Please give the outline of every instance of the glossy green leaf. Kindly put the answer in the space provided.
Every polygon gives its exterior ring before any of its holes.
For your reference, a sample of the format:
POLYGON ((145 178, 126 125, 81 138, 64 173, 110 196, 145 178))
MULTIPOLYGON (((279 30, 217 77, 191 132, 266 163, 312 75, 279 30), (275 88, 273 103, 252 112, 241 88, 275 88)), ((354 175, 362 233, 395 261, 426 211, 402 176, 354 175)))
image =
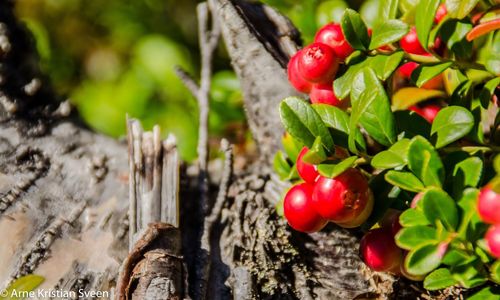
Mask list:
MULTIPOLYGON (((389 146, 396 141, 396 136, 394 118, 391 111, 389 101, 385 90, 373 70, 369 68, 366 68, 355 77, 355 82, 361 81, 366 85, 358 100, 356 97, 351 97, 352 108, 350 124, 351 131, 353 133, 359 122, 373 139, 385 146, 389 146)), ((349 149, 356 150, 354 136, 349 135, 349 149)))
POLYGON ((342 173, 346 170, 354 166, 356 161, 358 158, 357 156, 354 156, 347 158, 338 163, 325 163, 318 165, 318 170, 321 175, 325 177, 332 178, 336 177, 342 173))
POLYGON ((417 275, 424 275, 432 271, 438 267, 441 263, 442 258, 439 252, 438 244, 428 244, 409 252, 405 260, 405 265, 406 269, 410 274, 417 275))
POLYGON ((419 179, 427 186, 434 186, 441 187, 442 183, 444 180, 444 167, 439 155, 431 144, 424 138, 420 136, 417 136, 411 140, 408 152, 408 166, 419 179))
POLYGON ((400 220, 399 218, 400 224, 404 227, 419 226, 423 226, 430 225, 430 223, 423 212, 417 209, 406 209, 400 216, 400 220))
POLYGON ((390 170, 392 171, 387 172, 385 176, 386 181, 405 190, 415 192, 419 192, 424 189, 424 185, 416 176, 409 172, 396 171, 390 170))
POLYGON ((446 288, 454 285, 458 283, 457 282, 452 276, 449 270, 445 268, 441 268, 434 271, 425 277, 424 282, 424 288, 428 290, 438 290, 446 288))
POLYGON ((477 4, 480 0, 447 0, 445 1, 448 14, 453 18, 462 19, 466 17, 472 10, 477 4))
POLYGON ((318 136, 315 140, 313 144, 309 149, 302 159, 304 162, 312 164, 318 164, 326 160, 328 156, 328 155, 323 146, 322 140, 320 136, 318 136))
POLYGON ((480 100, 483 108, 488 108, 491 102, 492 97, 494 94, 495 90, 500 84, 500 77, 495 77, 487 82, 482 89, 479 95, 480 100))
POLYGON ((288 177, 290 173, 292 168, 289 164, 286 158, 286 157, 282 151, 278 151, 275 156, 273 162, 273 167, 275 171, 282 180, 284 180, 288 177))
POLYGON ((378 17, 382 19, 383 20, 395 19, 397 15, 398 9, 399 0, 383 0, 379 1, 379 6, 378 17))
POLYGON ((25 297, 19 297, 14 295, 20 295, 24 292, 28 292, 32 291, 45 281, 44 277, 38 275, 34 275, 30 274, 19 278, 12 283, 5 291, 6 297, 0 296, 0 299, 5 298, 3 299, 16 300, 21 300, 25 297))
POLYGON ((431 134, 437 135, 436 148, 441 148, 465 136, 470 132, 474 125, 474 118, 470 111, 460 106, 450 106, 439 111, 432 125, 431 134))
POLYGON ((321 119, 321 118, 311 106, 305 101, 296 97, 288 97, 280 103, 280 114, 282 122, 287 132, 294 138, 308 147, 311 147, 318 136, 320 137, 324 147, 327 149, 333 149, 334 145, 333 140, 327 128, 321 119))
POLYGON ((421 206, 427 219, 434 224, 438 222, 442 223, 449 231, 454 231, 458 224, 459 219, 457 206, 454 200, 445 192, 439 189, 430 189, 425 192, 422 196, 421 202, 422 202, 421 206))
POLYGON ((440 4, 440 0, 421 0, 417 5, 416 10, 415 21, 415 25, 418 39, 423 47, 427 50, 428 40, 430 32, 434 22, 434 18, 437 10, 440 4))
POLYGON ((416 83, 417 86, 420 87, 430 80, 443 72, 451 66, 453 62, 444 62, 446 63, 441 63, 433 65, 424 65, 422 64, 413 71, 411 75, 411 80, 416 83))
POLYGON ((296 162, 298 156, 303 147, 303 145, 292 137, 290 134, 285 134, 282 139, 282 144, 287 157, 293 162, 296 162))
POLYGON ((404 57, 404 52, 400 51, 397 51, 389 55, 383 54, 379 54, 375 56, 368 57, 366 64, 370 66, 375 72, 378 78, 383 81, 390 77, 397 68, 404 57))
POLYGON ((439 242, 436 229, 428 226, 421 226, 417 226, 407 227, 403 228, 396 234, 395 239, 398 246, 403 249, 410 250, 420 247, 426 244, 439 242))
POLYGON ((346 9, 342 18, 341 24, 344 35, 349 44, 355 49, 364 50, 368 48, 370 42, 370 38, 368 34, 367 28, 359 13, 351 9, 346 9))
POLYGON ((487 225, 483 223, 478 213, 477 206, 477 202, 479 191, 480 190, 472 188, 468 188, 463 191, 461 196, 458 202, 458 206, 460 210, 461 214, 460 223, 459 227, 457 231, 459 236, 465 240, 474 241, 479 239, 483 237, 487 225))
POLYGON ((349 62, 347 71, 343 74, 335 79, 333 85, 334 91, 336 96, 341 99, 345 99, 351 91, 351 87, 353 80, 356 75, 362 68, 366 66, 367 62, 366 60, 362 60, 362 61, 350 64, 349 62))
MULTIPOLYGON (((349 122, 349 115, 344 111, 337 107, 325 104, 313 104, 312 106, 316 111, 319 115, 327 127, 335 130, 334 134, 333 132, 335 142, 338 143, 336 138, 345 139, 346 142, 345 147, 347 147, 347 138, 350 133, 349 122), (338 132, 345 134, 342 136, 337 135, 338 132)), ((357 145, 363 152, 366 148, 365 140, 359 128, 356 128, 355 135, 355 141, 357 145)))
POLYGON ((469 58, 472 54, 472 49, 473 43, 468 41, 466 38, 467 33, 472 29, 472 24, 467 20, 450 20, 443 25, 440 31, 441 38, 446 42, 447 48, 451 50, 457 57, 462 58, 469 58))
POLYGON ((481 179, 483 171, 483 161, 478 157, 470 157, 455 165, 454 172, 453 171, 454 182, 460 182, 462 187, 476 187, 479 183, 481 179))
POLYGON ((448 249, 447 253, 446 254, 443 258, 443 264, 445 264, 449 266, 456 266, 465 263, 471 259, 471 254, 467 253, 465 250, 459 249, 448 249))
POLYGON ((435 98, 441 98, 446 96, 446 93, 440 90, 432 90, 414 87, 405 87, 400 89, 393 94, 392 103, 393 110, 405 110, 412 106, 424 101, 435 98))
POLYGON ((374 49, 400 40, 403 36, 407 34, 409 30, 409 26, 405 23, 399 20, 391 19, 393 20, 387 20, 377 23, 373 29, 373 33, 371 39, 369 49, 374 49))
POLYGON ((500 287, 496 286, 487 286, 468 298, 468 300, 498 300, 500 297, 500 287))
POLYGON ((379 152, 378 154, 373 157, 371 161, 371 165, 375 168, 380 169, 387 169, 405 166, 407 162, 407 154, 410 141, 409 139, 402 139, 391 146, 388 150, 379 152))
POLYGON ((454 279, 458 281, 460 285, 466 288, 473 288, 481 285, 487 282, 488 278, 483 265, 479 259, 473 256, 469 261, 467 261, 462 264, 455 266, 451 267, 451 272, 454 279))

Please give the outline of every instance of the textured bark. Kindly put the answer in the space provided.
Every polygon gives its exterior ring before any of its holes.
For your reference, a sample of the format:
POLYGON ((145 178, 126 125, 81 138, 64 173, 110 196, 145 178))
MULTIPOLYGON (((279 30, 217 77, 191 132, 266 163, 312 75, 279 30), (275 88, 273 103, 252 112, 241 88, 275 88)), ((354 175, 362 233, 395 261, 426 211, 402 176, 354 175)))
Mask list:
MULTIPOLYGON (((23 274, 34 273, 47 278, 42 287, 69 290, 109 290, 115 287, 121 262, 131 275, 122 281, 122 286, 131 282, 137 283, 135 291, 156 300, 156 291, 179 285, 184 271, 180 259, 181 254, 187 265, 189 284, 197 271, 196 254, 201 245, 194 236, 201 222, 205 222, 205 245, 210 249, 207 259, 210 263, 207 293, 209 299, 250 299, 254 298, 285 299, 342 299, 367 296, 376 293, 387 296, 392 293, 394 278, 380 274, 374 274, 363 268, 357 254, 358 232, 341 229, 332 225, 320 233, 306 235, 291 231, 274 207, 287 185, 281 182, 272 174, 270 161, 278 148, 282 132, 278 115, 278 104, 281 99, 295 93, 287 82, 285 67, 288 58, 298 47, 298 34, 289 21, 268 7, 241 1, 209 0, 210 7, 215 10, 222 28, 224 39, 234 67, 242 83, 248 120, 263 159, 244 172, 226 173, 221 199, 209 198, 209 222, 193 218, 201 208, 196 206, 196 172, 180 171, 180 233, 182 237, 182 252, 176 243, 162 241, 169 236, 158 232, 165 230, 176 236, 179 232, 169 227, 158 227, 145 232, 128 257, 128 179, 127 150, 125 144, 89 131, 71 114, 67 103, 59 103, 36 68, 36 58, 29 36, 13 17, 11 0, 0 2, 0 234, 0 289, 23 274), (154 279, 142 275, 145 267, 170 272, 171 276, 154 279)), ((394 297, 405 298, 413 290, 400 281, 396 281, 398 293, 394 297)), ((186 287, 183 282, 183 291, 172 289, 173 295, 186 296, 186 287)), ((193 287, 189 286, 189 294, 193 296, 193 287)))

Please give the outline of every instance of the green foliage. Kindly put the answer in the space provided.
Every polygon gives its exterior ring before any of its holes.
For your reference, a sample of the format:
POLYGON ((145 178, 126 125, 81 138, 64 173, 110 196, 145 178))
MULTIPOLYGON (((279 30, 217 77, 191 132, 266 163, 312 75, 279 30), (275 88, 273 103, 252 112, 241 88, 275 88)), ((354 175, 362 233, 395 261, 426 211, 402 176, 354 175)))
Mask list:
MULTIPOLYGON (((471 299, 497 299, 500 292, 492 285, 500 283, 500 262, 491 256, 484 239, 488 225, 482 222, 477 211, 477 201, 480 188, 489 182, 495 190, 500 191, 500 133, 500 113, 494 119, 487 113, 496 110, 493 99, 498 96, 500 82, 498 69, 500 42, 500 32, 485 29, 484 35, 470 39, 471 30, 483 22, 481 16, 489 21, 499 17, 494 13, 478 14, 490 8, 487 1, 379 0, 378 5, 378 19, 366 23, 364 14, 351 9, 346 9, 340 22, 347 40, 355 50, 346 60, 333 82, 334 93, 344 101, 350 101, 350 107, 344 108, 299 102, 294 113, 281 114, 286 130, 309 147, 319 136, 324 140, 324 130, 317 130, 325 126, 335 148, 322 143, 324 153, 332 153, 314 161, 321 175, 334 178, 348 168, 359 168, 369 177, 375 204, 372 214, 361 228, 367 231, 381 220, 388 209, 401 210, 399 222, 403 228, 394 236, 397 245, 408 252, 404 261, 404 267, 409 274, 424 278, 424 288, 437 291, 456 284, 468 289, 483 286, 471 299), (429 55, 417 55, 401 52, 397 43, 408 31, 410 27, 415 25, 419 41, 429 51, 429 55), (430 122, 409 109, 426 107, 430 102, 441 108, 430 122), (408 61, 420 64, 408 80, 396 70, 408 61), (437 25, 434 20, 435 12, 442 3, 446 4, 449 14, 437 25), (301 114, 304 130, 291 126, 301 114), (341 157, 334 155, 340 147, 348 154, 341 157), (367 24, 374 29, 371 38, 367 33, 367 24), (311 105, 317 116, 306 110, 311 105), (418 195, 419 201, 411 201, 418 195)), ((339 22, 337 9, 335 22, 339 22)))
POLYGON ((14 295, 21 295, 27 292, 32 291, 40 285, 46 279, 43 277, 38 275, 34 275, 30 274, 17 279, 9 285, 6 289, 1 291, 0 298, 2 300, 21 300, 25 297, 18 297, 14 295))

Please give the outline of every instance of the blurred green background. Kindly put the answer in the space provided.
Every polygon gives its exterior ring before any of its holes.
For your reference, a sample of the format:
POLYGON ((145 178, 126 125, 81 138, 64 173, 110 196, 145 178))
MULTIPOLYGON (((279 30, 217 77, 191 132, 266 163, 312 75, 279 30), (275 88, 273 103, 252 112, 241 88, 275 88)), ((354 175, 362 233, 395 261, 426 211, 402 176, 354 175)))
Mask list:
MULTIPOLYGON (((174 74, 173 67, 178 64, 195 76, 199 75, 199 62, 196 13, 195 8, 199 1, 187 0, 182 1, 168 0, 111 0, 103 1, 65 0, 17 0, 16 5, 17 14, 34 34, 41 61, 41 67, 50 77, 53 85, 58 92, 71 100, 86 123, 95 130, 114 137, 125 135, 125 114, 141 119, 147 129, 159 123, 164 133, 171 132, 176 134, 183 159, 190 161, 195 158, 196 152, 198 110, 196 102, 174 74)), ((239 83, 231 69, 224 47, 220 46, 214 62, 215 68, 211 98, 210 133, 212 144, 218 144, 217 140, 223 136, 242 148, 250 141, 245 123, 239 83)), ((301 31, 305 42, 311 41, 318 27, 331 21, 339 21, 344 9, 349 6, 360 10, 368 24, 373 23, 378 9, 378 0, 358 1, 331 0, 327 1, 267 0, 266 2, 288 15, 301 31)))

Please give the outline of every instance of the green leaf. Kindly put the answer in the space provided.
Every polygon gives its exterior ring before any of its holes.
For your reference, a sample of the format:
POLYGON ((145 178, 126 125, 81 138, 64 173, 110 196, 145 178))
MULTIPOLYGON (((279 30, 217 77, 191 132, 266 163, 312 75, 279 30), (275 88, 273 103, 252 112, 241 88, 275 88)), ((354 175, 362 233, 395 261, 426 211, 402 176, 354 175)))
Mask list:
MULTIPOLYGON (((336 143, 339 144, 339 139, 346 141, 344 147, 347 148, 348 147, 347 143, 348 135, 350 134, 349 121, 349 115, 338 107, 333 106, 325 104, 313 104, 312 106, 316 111, 319 115, 327 127, 334 129, 334 131, 332 134, 336 143)), ((357 146, 364 151, 366 148, 366 144, 363 136, 359 128, 356 128, 355 135, 355 141, 357 146)))
POLYGON ((447 11, 449 15, 451 18, 462 19, 466 17, 472 10, 477 4, 480 0, 446 0, 446 5, 447 11))
POLYGON ((350 61, 347 66, 347 70, 344 74, 340 76, 335 79, 333 84, 335 95, 340 99, 345 99, 350 93, 353 80, 356 75, 362 68, 366 66, 368 60, 364 59, 361 61, 357 61, 351 64, 350 61))
POLYGON ((425 226, 415 226, 402 228, 395 236, 396 242, 399 247, 403 249, 410 250, 417 248, 426 244, 439 242, 436 229, 431 227, 425 226))
POLYGON ((449 266, 456 266, 461 264, 466 263, 471 259, 471 255, 464 250, 458 249, 449 249, 446 254, 443 258, 443 264, 445 264, 449 266))
POLYGON ((462 264, 455 266, 451 267, 451 272, 454 279, 458 281, 460 285, 466 288, 473 288, 483 284, 488 281, 487 275, 484 269, 484 266, 480 260, 476 257, 472 257, 471 260, 467 261, 462 264))
POLYGON ((456 183, 460 182, 462 187, 476 187, 479 183, 481 179, 483 171, 483 161, 478 157, 470 157, 455 165, 454 172, 453 171, 454 182, 456 183))
POLYGON ((454 231, 458 224, 458 210, 454 200, 445 192, 439 189, 430 189, 425 192, 422 196, 421 202, 421 206, 427 219, 434 224, 438 222, 442 223, 449 231, 454 231))
POLYGON ((282 144, 287 157, 293 162, 296 162, 298 156, 303 147, 303 145, 299 142, 294 139, 290 134, 285 134, 282 139, 282 144))
MULTIPOLYGON (((355 81, 361 80, 365 84, 365 88, 358 99, 351 97, 352 108, 350 124, 350 129, 353 133, 359 122, 373 139, 385 146, 389 146, 396 141, 394 118, 390 108, 390 104, 386 93, 382 85, 373 70, 369 68, 366 68, 356 76, 355 81)), ((349 150, 355 151, 354 135, 349 135, 349 150)))
POLYGON ((486 226, 481 220, 478 213, 477 208, 477 202, 479 190, 471 188, 466 188, 462 193, 462 195, 458 202, 459 207, 461 212, 461 222, 459 227, 457 231, 459 236, 465 240, 471 241, 475 241, 483 237, 485 232, 486 226))
POLYGON ((431 134, 437 134, 436 148, 441 148, 465 136, 470 132, 474 125, 474 118, 470 111, 460 106, 449 106, 439 111, 432 125, 431 134))
POLYGON ((409 26, 405 23, 399 20, 392 19, 376 23, 374 27, 369 48, 371 50, 400 40, 403 36, 407 34, 409 30, 409 26))
POLYGON ((332 163, 328 164, 329 163, 325 163, 318 165, 318 170, 321 175, 325 177, 332 178, 334 178, 342 173, 346 170, 354 166, 356 161, 358 158, 357 156, 353 156, 348 158, 347 158, 336 164, 332 163))
POLYGON ((309 149, 302 159, 304 162, 312 164, 318 164, 326 160, 328 156, 323 146, 322 141, 320 136, 318 136, 315 140, 313 144, 309 149))
POLYGON ((444 23, 440 30, 440 34, 443 40, 446 42, 447 48, 451 50, 457 57, 462 58, 468 58, 471 56, 473 43, 468 41, 466 38, 467 33, 472 29, 472 24, 468 21, 451 20, 444 23))
POLYGON ((412 208, 405 210, 400 216, 400 223, 403 227, 420 226, 430 225, 430 223, 427 219, 423 212, 416 209, 410 209, 412 208))
POLYGON ((397 15, 398 9, 399 0, 381 0, 379 3, 379 7, 378 16, 383 20, 395 19, 397 15))
POLYGON ((408 165, 411 171, 427 186, 434 186, 441 187, 444 177, 444 166, 437 152, 427 140, 421 136, 417 136, 411 140, 408 152, 408 165))
POLYGON ((362 50, 367 50, 370 40, 368 33, 367 28, 359 13, 351 9, 346 9, 342 18, 341 24, 344 35, 349 44, 355 49, 362 50))
POLYGON ((417 275, 425 275, 433 270, 438 267, 441 263, 442 258, 438 248, 438 244, 428 244, 416 249, 409 252, 405 260, 405 265, 406 269, 410 274, 417 275))
POLYGON ((495 283, 500 284, 500 260, 497 260, 491 267, 491 277, 495 283))
POLYGON ((494 161, 494 165, 493 163, 494 168, 497 173, 500 173, 500 154, 499 154, 495 156, 494 161))
POLYGON ((321 119, 321 118, 311 106, 305 101, 296 97, 288 97, 280 103, 280 111, 281 119, 286 131, 294 138, 306 146, 310 148, 313 144, 317 136, 320 137, 324 147, 327 149, 333 149, 334 145, 333 140, 327 128, 321 119))
POLYGON ((286 157, 282 151, 278 151, 275 156, 273 162, 273 166, 275 171, 282 180, 284 180, 288 177, 290 173, 292 168, 289 164, 286 158, 286 157))
POLYGON ((423 47, 427 50, 429 34, 431 29, 433 25, 435 15, 440 4, 440 0, 421 0, 417 5, 415 19, 415 23, 417 34, 418 39, 423 47))
POLYGON ((404 52, 400 51, 396 51, 390 55, 381 54, 374 56, 368 57, 366 64, 370 66, 375 72, 378 78, 383 81, 390 77, 397 68, 404 57, 404 52))
POLYGON ((417 86, 420 87, 449 68, 453 63, 451 62, 445 62, 441 63, 432 65, 425 65, 421 64, 412 72, 411 76, 411 80, 416 83, 417 86))
POLYGON ((415 112, 407 110, 402 111, 395 111, 394 115, 398 129, 397 128, 398 135, 407 138, 412 138, 416 136, 421 136, 426 138, 430 138, 431 124, 426 120, 415 112))
POLYGON ((438 290, 446 288, 454 285, 458 283, 457 282, 452 276, 449 270, 445 268, 441 268, 434 271, 425 277, 424 282, 424 288, 428 290, 438 290))
POLYGON ((484 86, 479 95, 482 107, 486 109, 490 106, 491 99, 494 94, 495 90, 500 84, 500 77, 495 77, 495 78, 488 81, 484 86))
POLYGON ((500 297, 500 287, 496 286, 487 286, 475 294, 468 298, 468 300, 498 300, 500 297))
POLYGON ((423 190, 424 186, 422 182, 414 175, 412 173, 408 172, 395 171, 391 170, 392 171, 387 172, 385 176, 386 181, 405 190, 415 192, 419 192, 423 190))
POLYGON ((19 295, 24 292, 28 292, 32 291, 36 288, 45 280, 43 276, 35 275, 30 274, 19 278, 12 283, 5 291, 6 297, 0 297, 1 300, 3 298, 13 300, 20 300, 25 298, 23 297, 12 297, 9 295, 19 295))
POLYGON ((434 98, 442 98, 446 96, 446 93, 440 90, 432 90, 414 87, 405 87, 400 89, 395 93, 393 94, 392 103, 393 110, 405 110, 412 106, 424 101, 434 98))
POLYGON ((407 154, 410 141, 409 139, 402 139, 391 146, 388 150, 380 152, 372 158, 371 163, 372 166, 377 169, 388 169, 405 166, 407 162, 407 154))

